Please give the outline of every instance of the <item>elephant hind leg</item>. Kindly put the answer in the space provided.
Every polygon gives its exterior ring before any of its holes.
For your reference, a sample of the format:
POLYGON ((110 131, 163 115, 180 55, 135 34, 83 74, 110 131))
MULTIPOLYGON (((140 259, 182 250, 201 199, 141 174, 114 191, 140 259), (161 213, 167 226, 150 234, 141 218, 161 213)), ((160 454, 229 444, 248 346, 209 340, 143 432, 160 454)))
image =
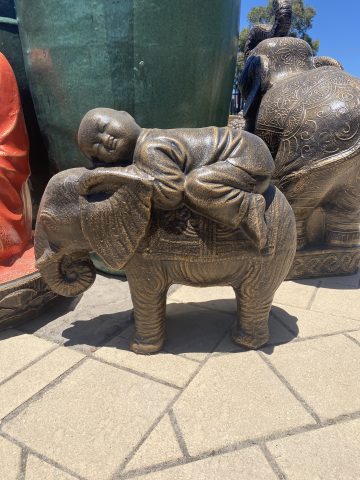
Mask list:
POLYGON ((232 333, 232 338, 235 343, 250 349, 257 349, 266 344, 269 339, 269 333, 268 320, 273 298, 273 294, 266 297, 260 295, 249 293, 241 288, 234 288, 237 300, 237 319, 233 326, 232 333))
POLYGON ((354 159, 357 163, 355 168, 347 172, 347 181, 340 187, 331 192, 328 202, 323 206, 326 217, 326 222, 325 241, 327 245, 340 247, 351 247, 360 245, 360 167, 357 165, 360 164, 360 155, 354 159))
POLYGON ((126 271, 129 283, 134 309, 135 333, 134 337, 130 345, 131 350, 139 354, 148 354, 155 353, 161 350, 164 344, 166 336, 165 332, 166 314, 166 296, 169 285, 165 282, 163 278, 156 278, 158 273, 154 269, 144 273, 142 277, 137 274, 134 279, 128 270, 126 271))

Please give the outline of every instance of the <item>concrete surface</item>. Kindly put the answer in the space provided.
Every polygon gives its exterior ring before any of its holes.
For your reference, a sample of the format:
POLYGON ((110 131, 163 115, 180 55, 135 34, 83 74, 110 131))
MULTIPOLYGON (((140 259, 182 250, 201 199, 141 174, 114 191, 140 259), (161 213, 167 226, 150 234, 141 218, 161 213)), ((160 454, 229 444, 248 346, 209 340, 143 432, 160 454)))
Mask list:
POLYGON ((168 297, 168 339, 163 352, 149 357, 137 356, 127 349, 132 334, 131 299, 126 281, 99 275, 93 287, 79 299, 61 302, 49 312, 14 329, 0 333, 0 480, 108 480, 137 478, 147 480, 273 480, 277 479, 300 480, 356 480, 360 478, 360 315, 359 274, 353 276, 284 283, 277 293, 270 317, 271 343, 258 352, 246 351, 229 340, 229 329, 235 313, 234 295, 230 287, 195 289, 187 287, 173 287, 168 297))

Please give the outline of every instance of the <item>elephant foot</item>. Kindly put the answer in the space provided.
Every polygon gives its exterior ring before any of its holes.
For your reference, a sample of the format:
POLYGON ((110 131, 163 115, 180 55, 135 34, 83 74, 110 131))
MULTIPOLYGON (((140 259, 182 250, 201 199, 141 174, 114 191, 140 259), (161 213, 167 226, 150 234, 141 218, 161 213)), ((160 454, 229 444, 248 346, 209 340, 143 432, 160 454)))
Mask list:
POLYGON ((242 346, 248 349, 256 350, 263 346, 268 342, 269 338, 269 334, 264 334, 257 336, 251 336, 239 331, 238 328, 235 327, 232 332, 231 337, 234 342, 238 345, 242 346))
POLYGON ((147 355, 159 352, 162 349, 165 342, 165 336, 158 339, 152 339, 148 341, 140 340, 135 337, 130 344, 130 348, 134 353, 138 354, 147 355))

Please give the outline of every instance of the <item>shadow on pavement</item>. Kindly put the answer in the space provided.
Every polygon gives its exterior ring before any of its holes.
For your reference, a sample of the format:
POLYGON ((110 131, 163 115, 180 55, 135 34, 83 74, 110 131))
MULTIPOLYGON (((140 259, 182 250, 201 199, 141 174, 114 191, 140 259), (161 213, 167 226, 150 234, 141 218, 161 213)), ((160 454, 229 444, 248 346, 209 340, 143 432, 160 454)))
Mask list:
MULTIPOLYGON (((231 326, 236 317, 235 300, 222 300, 195 303, 173 303, 167 306, 167 340, 165 346, 165 351, 175 354, 192 353, 229 352, 245 350, 232 342, 230 338, 231 326)), ((64 346, 87 345, 98 348, 106 343, 115 336, 120 336, 119 342, 113 340, 109 346, 126 350, 133 333, 133 324, 131 320, 131 309, 119 313, 100 315, 90 319, 79 319, 75 321, 62 332, 62 336, 65 340, 64 346)), ((278 319, 280 307, 273 307, 269 322, 270 330, 270 339, 267 353, 277 345, 290 342, 298 335, 297 318, 285 312, 281 312, 282 320, 278 319)))

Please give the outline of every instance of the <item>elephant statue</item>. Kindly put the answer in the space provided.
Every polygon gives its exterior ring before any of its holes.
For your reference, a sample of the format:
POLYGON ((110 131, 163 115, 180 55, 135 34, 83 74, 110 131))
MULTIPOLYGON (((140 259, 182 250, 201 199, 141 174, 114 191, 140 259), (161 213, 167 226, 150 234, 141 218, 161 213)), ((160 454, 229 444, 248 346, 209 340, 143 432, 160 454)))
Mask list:
MULTIPOLYGON (((255 134, 265 141, 271 152, 275 163, 275 170, 272 177, 274 183, 285 195, 293 209, 296 219, 298 250, 315 249, 329 249, 336 255, 340 252, 355 252, 357 260, 348 268, 357 269, 359 264, 360 225, 360 80, 344 72, 340 63, 329 57, 314 57, 310 46, 305 41, 288 36, 291 23, 291 0, 274 0, 275 21, 273 26, 256 26, 250 32, 245 50, 247 58, 240 80, 240 88, 244 101, 245 130, 255 134)), ((326 273, 337 273, 335 268, 326 273)), ((334 262, 329 260, 323 264, 334 262)))
POLYGON ((273 186, 269 186, 263 196, 266 202, 264 217, 266 228, 266 240, 260 248, 242 228, 231 228, 197 213, 184 205, 172 210, 162 210, 151 205, 154 181, 146 176, 125 175, 120 167, 104 168, 100 167, 92 170, 77 168, 58 173, 49 182, 40 205, 35 234, 35 245, 37 265, 46 283, 57 293, 64 296, 76 296, 90 287, 97 274, 88 254, 95 252, 112 268, 125 268, 134 307, 135 336, 130 346, 135 353, 148 354, 161 350, 165 340, 165 315, 167 290, 172 283, 203 287, 214 285, 232 285, 237 299, 238 311, 232 334, 234 342, 254 350, 268 341, 268 317, 275 291, 288 273, 296 251, 296 233, 294 216, 283 194, 273 186))

